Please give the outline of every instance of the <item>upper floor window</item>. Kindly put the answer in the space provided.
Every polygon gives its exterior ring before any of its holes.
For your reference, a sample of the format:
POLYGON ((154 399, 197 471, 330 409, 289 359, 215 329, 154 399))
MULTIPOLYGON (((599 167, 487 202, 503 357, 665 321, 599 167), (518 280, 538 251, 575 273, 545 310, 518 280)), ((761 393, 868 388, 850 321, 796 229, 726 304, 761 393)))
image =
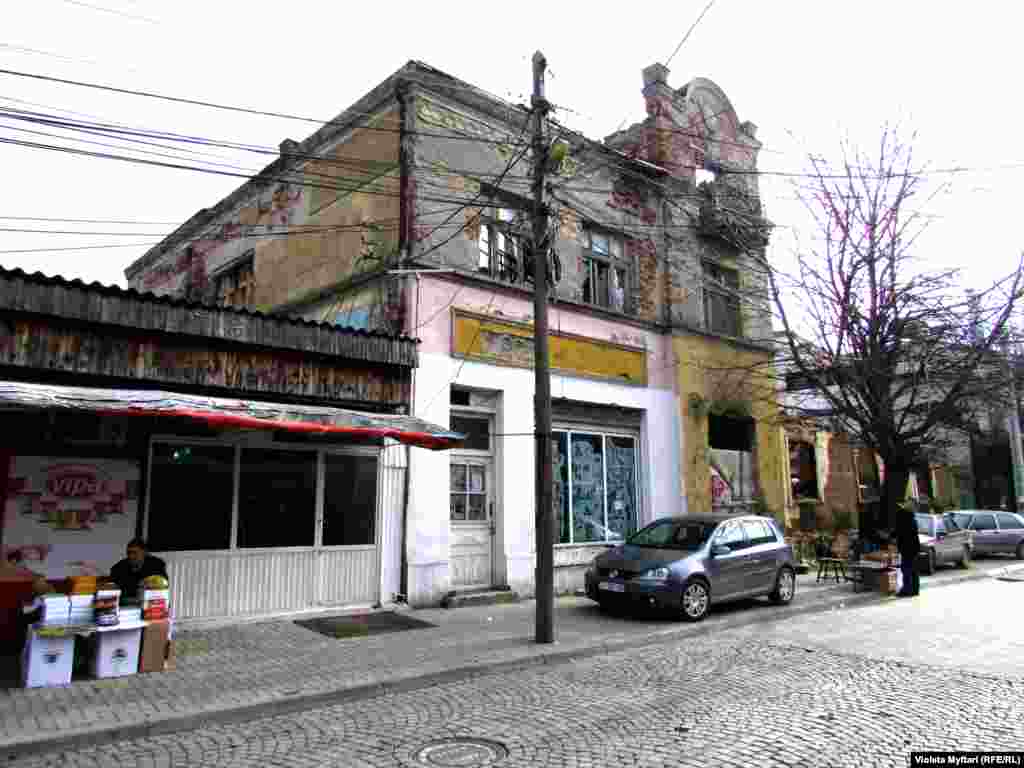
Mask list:
POLYGON ((252 306, 255 293, 254 262, 254 253, 250 250, 242 259, 216 274, 214 280, 217 302, 223 306, 238 307, 247 307, 252 306))
POLYGON ((714 333, 731 336, 740 336, 741 332, 739 290, 739 276, 736 270, 727 268, 710 261, 704 261, 703 266, 704 290, 704 320, 706 330, 714 333))
POLYGON ((706 182, 714 182, 716 179, 716 174, 713 169, 709 168, 703 148, 691 143, 691 149, 693 153, 694 161, 695 183, 699 185, 706 182))
POLYGON ((478 271, 507 282, 517 283, 524 281, 524 254, 525 228, 514 210, 490 205, 482 211, 478 241, 478 271))
POLYGON ((588 230, 583 261, 583 302, 621 312, 631 312, 632 308, 630 299, 635 276, 632 266, 624 256, 623 238, 601 231, 588 230))

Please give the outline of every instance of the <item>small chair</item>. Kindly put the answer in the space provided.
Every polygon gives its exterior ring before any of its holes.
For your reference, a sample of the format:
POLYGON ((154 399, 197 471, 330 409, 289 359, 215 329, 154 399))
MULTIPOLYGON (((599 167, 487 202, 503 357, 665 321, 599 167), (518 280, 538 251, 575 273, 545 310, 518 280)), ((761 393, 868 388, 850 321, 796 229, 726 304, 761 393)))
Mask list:
POLYGON ((817 582, 834 578, 836 583, 847 580, 846 567, 846 562, 848 558, 848 547, 838 547, 834 541, 827 551, 822 551, 818 559, 818 567, 817 582))
POLYGON ((829 557, 818 559, 818 572, 816 581, 828 580, 830 578, 834 578, 835 582, 839 583, 846 580, 846 561, 842 558, 829 557))

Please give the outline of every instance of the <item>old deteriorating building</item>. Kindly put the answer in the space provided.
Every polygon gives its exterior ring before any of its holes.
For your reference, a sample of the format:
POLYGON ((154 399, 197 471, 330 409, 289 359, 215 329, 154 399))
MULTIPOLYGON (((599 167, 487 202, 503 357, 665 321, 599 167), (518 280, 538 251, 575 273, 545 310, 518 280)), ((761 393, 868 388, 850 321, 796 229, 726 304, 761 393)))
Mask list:
MULTIPOLYGON (((389 602, 402 588, 402 521, 405 508, 406 445, 440 449, 457 444, 460 436, 407 415, 418 345, 409 337, 344 328, 53 277, 0 269, 0 507, 0 558, 22 560, 30 570, 58 580, 88 566, 106 574, 134 536, 144 536, 168 563, 172 609, 177 620, 221 620, 389 602)), ((0 606, 0 644, 18 623, 5 610, 0 606)))
POLYGON ((758 198, 756 127, 740 120, 722 90, 701 77, 676 90, 668 85, 668 69, 658 64, 643 71, 645 120, 598 143, 553 124, 549 134, 567 153, 549 173, 550 242, 534 249, 530 234, 530 112, 416 61, 409 63, 303 142, 284 140, 279 159, 216 206, 202 210, 126 270, 131 285, 144 290, 197 297, 335 324, 411 335, 421 340, 412 396, 413 413, 468 435, 463 447, 450 453, 412 452, 405 555, 410 602, 432 604, 454 588, 505 585, 528 595, 534 588, 532 258, 542 252, 552 268, 551 351, 557 520, 556 583, 561 590, 576 586, 595 552, 660 516, 715 509, 781 508, 787 475, 777 423, 764 260, 768 229, 758 198))

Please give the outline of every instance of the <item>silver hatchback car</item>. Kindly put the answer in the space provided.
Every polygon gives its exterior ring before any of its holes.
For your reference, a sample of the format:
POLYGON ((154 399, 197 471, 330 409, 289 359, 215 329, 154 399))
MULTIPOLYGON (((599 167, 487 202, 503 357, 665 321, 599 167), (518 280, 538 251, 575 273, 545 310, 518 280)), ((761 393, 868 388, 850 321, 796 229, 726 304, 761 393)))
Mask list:
POLYGON ((587 595, 604 607, 619 603, 634 603, 679 611, 686 620, 699 621, 707 615, 711 604, 767 595, 780 605, 791 602, 795 594, 795 563, 792 548, 784 542, 783 534, 773 518, 758 516, 717 517, 713 516, 688 516, 659 519, 631 536, 626 542, 596 557, 585 576, 587 595))

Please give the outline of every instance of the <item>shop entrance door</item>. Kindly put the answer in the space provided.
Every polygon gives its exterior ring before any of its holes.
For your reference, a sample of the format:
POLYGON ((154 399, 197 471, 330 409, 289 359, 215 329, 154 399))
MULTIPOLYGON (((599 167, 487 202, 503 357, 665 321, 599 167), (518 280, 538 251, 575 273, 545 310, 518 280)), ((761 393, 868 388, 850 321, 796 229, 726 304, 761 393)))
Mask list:
POLYGON ((450 511, 451 541, 450 557, 451 569, 451 583, 454 588, 483 587, 491 586, 493 578, 493 552, 496 529, 493 486, 493 462, 488 458, 454 455, 451 459, 450 511))

